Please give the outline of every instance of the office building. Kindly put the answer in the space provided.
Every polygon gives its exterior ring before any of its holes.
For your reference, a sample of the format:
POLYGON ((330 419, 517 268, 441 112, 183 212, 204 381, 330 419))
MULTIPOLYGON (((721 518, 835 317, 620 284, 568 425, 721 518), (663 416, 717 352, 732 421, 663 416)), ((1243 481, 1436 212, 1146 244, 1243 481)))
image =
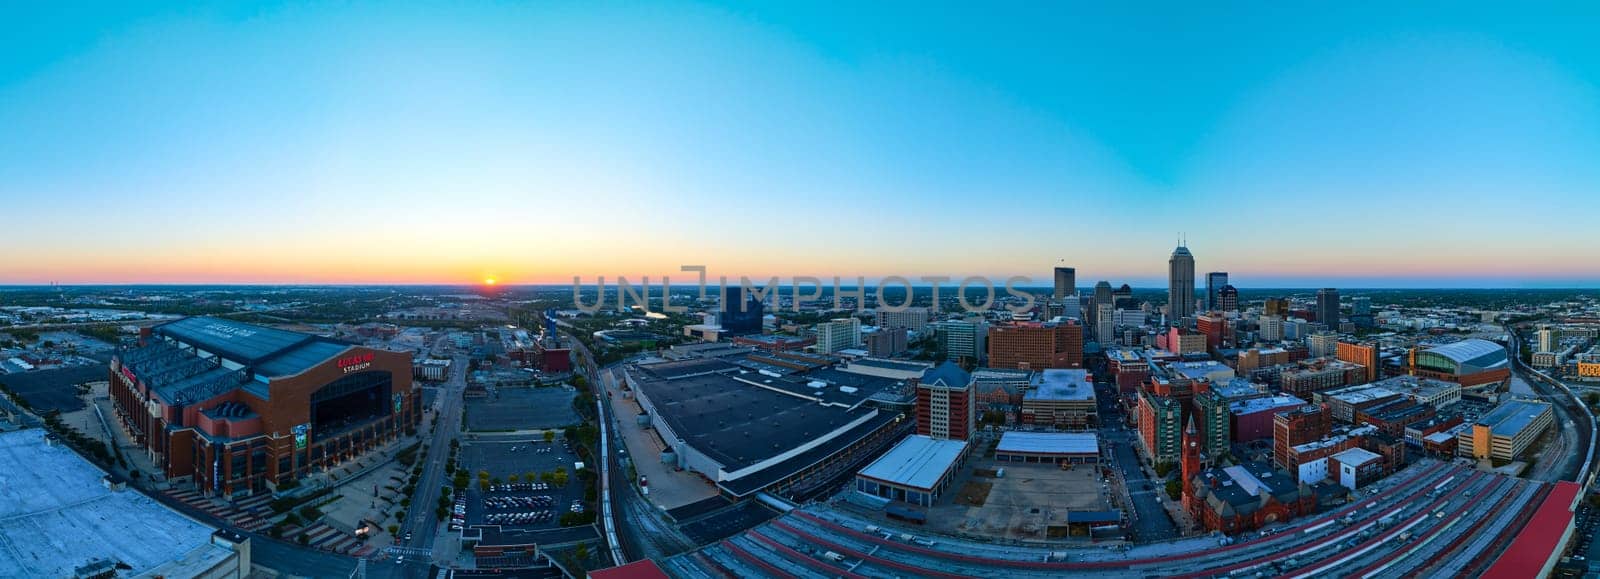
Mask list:
POLYGON ((1261 342, 1276 342, 1284 340, 1284 318, 1274 315, 1267 315, 1261 317, 1258 322, 1259 326, 1258 337, 1261 342))
POLYGON ((972 376, 955 363, 948 361, 926 371, 917 382, 916 414, 918 434, 939 439, 967 440, 976 425, 976 404, 972 376))
POLYGON ((1028 425, 1052 427, 1058 429, 1083 429, 1097 426, 1099 421, 1094 386, 1091 377, 1085 369, 1047 369, 1034 374, 1030 387, 1023 395, 1020 422, 1028 425))
POLYGON ((1230 403, 1221 393, 1210 391, 1198 393, 1194 397, 1194 414, 1191 419, 1191 425, 1198 425, 1198 434, 1202 449, 1208 456, 1219 457, 1228 453, 1232 441, 1230 403))
POLYGON ((1218 290, 1218 303, 1216 309, 1225 312, 1235 312, 1239 311, 1239 304, 1238 291, 1233 285, 1225 285, 1218 290))
POLYGON ((848 318, 839 318, 817 324, 815 328, 816 351, 827 354, 835 353, 845 349, 861 347, 861 330, 860 321, 852 316, 848 318))
POLYGON ((895 327, 878 327, 872 332, 863 332, 862 337, 863 346, 867 351, 869 356, 876 357, 890 357, 905 352, 908 346, 908 338, 906 329, 895 327))
POLYGON ((1120 310, 1137 310, 1138 306, 1132 296, 1132 289, 1130 285, 1125 283, 1113 291, 1112 297, 1114 306, 1120 310))
POLYGON ((1157 336, 1157 347, 1164 350, 1180 356, 1190 354, 1203 354, 1208 352, 1208 337, 1203 334, 1193 332, 1177 327, 1170 327, 1157 336))
POLYGON ((981 359, 987 349, 988 324, 979 317, 960 320, 946 320, 930 324, 934 331, 939 357, 946 360, 969 360, 975 363, 981 359))
POLYGON ((1281 371, 1279 375, 1279 388, 1285 393, 1310 400, 1315 392, 1361 383, 1366 371, 1364 367, 1330 358, 1318 358, 1297 363, 1293 368, 1281 371))
POLYGON ((1274 461, 1280 468, 1290 468, 1290 452, 1293 447, 1322 439, 1330 434, 1332 425, 1328 409, 1324 406, 1312 404, 1286 411, 1279 412, 1274 418, 1273 435, 1274 461))
POLYGON ((990 327, 988 337, 989 352, 987 366, 995 368, 1018 369, 1074 368, 1082 367, 1083 345, 1083 327, 1071 321, 1053 321, 1049 322, 1020 322, 990 327))
POLYGON ((762 333, 762 321, 764 314, 764 304, 753 296, 748 294, 742 286, 725 286, 723 290, 722 309, 718 317, 718 324, 721 328, 720 336, 729 336, 757 334, 762 333))
POLYGON ((1323 323, 1331 330, 1337 331, 1339 327, 1340 299, 1338 290, 1334 288, 1323 288, 1316 291, 1316 321, 1323 323))
POLYGON ((1370 383, 1378 380, 1380 367, 1379 356, 1379 345, 1372 342, 1355 343, 1351 342, 1339 342, 1335 348, 1335 355, 1339 360, 1363 366, 1365 370, 1363 381, 1370 383))
POLYGON ((1180 245, 1174 250, 1169 259, 1168 318, 1171 323, 1179 323, 1182 319, 1193 315, 1196 302, 1195 295, 1195 259, 1187 247, 1180 245))
POLYGON ((1059 300, 1068 296, 1072 296, 1077 295, 1076 279, 1075 268, 1069 267, 1054 267, 1054 289, 1053 298, 1059 300))
POLYGON ((1551 326, 1546 325, 1540 327, 1537 333, 1537 352, 1555 352, 1558 348, 1557 344, 1560 336, 1559 331, 1551 326))
POLYGON ((1280 412, 1304 406, 1306 401, 1292 396, 1284 395, 1275 395, 1244 399, 1230 402, 1229 407, 1232 438, 1235 442, 1247 442, 1272 438, 1276 415, 1280 412))
POLYGON ((1096 327, 1096 339, 1103 347, 1108 344, 1116 343, 1115 329, 1117 325, 1117 312, 1112 304, 1108 303, 1097 304, 1096 327))
POLYGON ((1339 342, 1337 333, 1330 331, 1324 331, 1320 332, 1315 332, 1306 338, 1306 343, 1311 357, 1322 357, 1335 355, 1337 351, 1337 346, 1339 342))
POLYGON ((1139 394, 1139 413, 1138 424, 1141 440, 1154 463, 1170 463, 1179 460, 1182 411, 1182 404, 1173 398, 1155 395, 1141 390, 1139 394))
POLYGON ((1216 310, 1222 310, 1222 288, 1227 285, 1227 272, 1212 272, 1205 275, 1205 309, 1211 312, 1216 312, 1216 310))
POLYGON ((1219 312, 1212 312, 1199 315, 1196 321, 1196 326, 1199 333, 1205 337, 1208 350, 1222 348, 1225 343, 1231 343, 1230 337, 1231 331, 1229 320, 1219 312))
POLYGON ((1287 318, 1290 311, 1288 298, 1267 298, 1264 303, 1263 316, 1277 316, 1280 320, 1287 318))
POLYGON ((882 328, 899 328, 919 333, 924 331, 931 318, 930 310, 925 307, 907 307, 899 311, 891 311, 881 308, 875 312, 875 326, 882 328))

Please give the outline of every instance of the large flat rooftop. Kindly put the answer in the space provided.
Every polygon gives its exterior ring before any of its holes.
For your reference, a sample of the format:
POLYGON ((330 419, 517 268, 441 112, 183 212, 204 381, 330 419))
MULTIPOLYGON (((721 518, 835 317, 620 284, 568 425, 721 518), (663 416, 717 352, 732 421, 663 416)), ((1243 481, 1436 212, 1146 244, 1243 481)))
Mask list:
POLYGON ((193 569, 210 567, 233 555, 231 549, 211 544, 212 528, 170 510, 150 498, 133 491, 112 491, 101 484, 104 473, 65 447, 46 444, 42 429, 32 429, 0 434, 0 577, 71 577, 75 569, 97 559, 116 561, 132 568, 119 571, 118 576, 135 576, 160 569, 193 569))
POLYGON ((968 442, 958 440, 943 440, 921 435, 913 435, 904 439, 888 452, 881 456, 859 472, 861 476, 884 482, 917 489, 931 490, 946 473, 950 471, 965 452, 968 442))
POLYGON ((728 472, 744 468, 800 447, 825 436, 872 412, 867 408, 849 409, 827 405, 776 390, 787 390, 795 385, 780 379, 752 372, 738 376, 719 373, 691 375, 669 380, 641 374, 637 382, 640 390, 671 429, 688 444, 718 463, 728 472))
POLYGON ((1500 436, 1513 436, 1525 429, 1540 415, 1551 411, 1551 405, 1545 402, 1532 400, 1518 399, 1514 399, 1504 402, 1490 411, 1476 422, 1488 426, 1494 434, 1500 436))
POLYGON ((1024 400, 1057 401, 1092 401, 1095 397, 1093 385, 1089 380, 1087 371, 1080 369, 1046 369, 1035 375, 1029 391, 1024 394, 1024 400))

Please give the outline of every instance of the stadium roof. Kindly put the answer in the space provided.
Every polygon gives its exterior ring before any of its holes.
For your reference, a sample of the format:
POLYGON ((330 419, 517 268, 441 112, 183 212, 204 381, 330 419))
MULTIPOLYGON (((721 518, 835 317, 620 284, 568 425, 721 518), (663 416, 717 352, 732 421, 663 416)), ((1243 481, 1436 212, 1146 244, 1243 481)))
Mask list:
POLYGON ((1479 370, 1499 367, 1508 363, 1508 355, 1504 347, 1494 342, 1481 339, 1467 339, 1462 341, 1428 348, 1425 352, 1442 356, 1462 366, 1468 366, 1470 370, 1479 370))
POLYGON ((117 576, 190 576, 198 570, 219 564, 233 554, 230 548, 210 543, 213 529, 168 509, 148 497, 133 491, 114 491, 101 484, 105 473, 63 446, 46 444, 44 430, 29 429, 0 434, 0 577, 73 577, 74 569, 98 559, 121 562, 132 568, 117 571, 117 576))
POLYGON ((191 317, 155 326, 154 333, 171 337, 182 342, 241 363, 250 364, 280 353, 314 339, 312 335, 247 324, 230 320, 207 317, 191 317))
POLYGON ((931 490, 955 465, 966 451, 968 445, 966 441, 936 439, 922 435, 913 435, 908 437, 860 471, 857 475, 888 483, 916 489, 931 490))
POLYGON ((220 356, 251 368, 255 374, 270 377, 288 376, 300 373, 335 356, 353 345, 324 337, 211 317, 191 317, 155 326, 154 333, 220 356))
POLYGON ((1023 395, 1025 400, 1046 400, 1073 401, 1093 400, 1095 395, 1093 385, 1089 382, 1087 370, 1077 369, 1046 369, 1033 376, 1032 389, 1023 395))
POLYGON ((1098 435, 1092 432, 1023 432, 1014 431, 1003 433, 995 452, 1033 454, 1095 454, 1099 452, 1098 435))

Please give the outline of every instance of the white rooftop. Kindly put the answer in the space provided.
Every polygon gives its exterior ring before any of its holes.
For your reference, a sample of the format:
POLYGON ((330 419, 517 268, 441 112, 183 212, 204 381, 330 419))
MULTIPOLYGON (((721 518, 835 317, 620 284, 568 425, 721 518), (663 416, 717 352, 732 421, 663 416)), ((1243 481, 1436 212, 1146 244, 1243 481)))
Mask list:
POLYGON ((30 429, 0 434, 0 577, 71 577, 75 568, 97 559, 115 560, 132 568, 119 571, 118 576, 136 576, 182 563, 182 568, 210 567, 233 555, 231 549, 211 544, 213 529, 168 509, 148 497, 131 490, 114 492, 102 484, 104 473, 65 447, 46 445, 43 430, 30 429))
POLYGON ((1438 444, 1443 444, 1456 437, 1455 435, 1449 432, 1435 432, 1424 437, 1424 440, 1438 444))
POLYGON ((1031 453, 1036 454, 1095 454, 1099 452, 1098 434, 1091 432, 1004 432, 995 452, 1031 453))
POLYGON ((1352 448, 1332 455, 1332 458, 1336 459, 1342 464, 1358 465, 1381 459, 1381 455, 1361 448, 1352 448))
POLYGON ((1049 400, 1078 401, 1093 400, 1095 396, 1093 384, 1089 382, 1087 370, 1077 369, 1045 369, 1034 376, 1031 390, 1024 394, 1024 400, 1049 400))
POLYGON ((931 490, 943 475, 950 470, 966 449, 967 441, 936 439, 922 435, 911 435, 860 471, 858 475, 889 483, 917 489, 931 490))

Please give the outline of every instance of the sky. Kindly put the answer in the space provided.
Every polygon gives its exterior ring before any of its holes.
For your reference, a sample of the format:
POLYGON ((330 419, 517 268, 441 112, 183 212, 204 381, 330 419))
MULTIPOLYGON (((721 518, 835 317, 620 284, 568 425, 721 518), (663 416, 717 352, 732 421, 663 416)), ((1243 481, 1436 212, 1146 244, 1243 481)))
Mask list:
POLYGON ((569 283, 574 276, 689 279, 679 266, 704 265, 711 276, 1027 276, 1047 286, 1053 265, 1073 265, 1083 286, 1102 279, 1144 287, 1165 285, 1167 257, 1183 233, 1201 272, 1226 270, 1239 287, 1600 287, 1600 124, 1600 4, 1372 3, 1237 5, 1226 3, 867 4, 811 3, 250 3, 185 5, 126 1, 92 6, 29 2, 0 10, 0 283, 474 283, 569 283))

